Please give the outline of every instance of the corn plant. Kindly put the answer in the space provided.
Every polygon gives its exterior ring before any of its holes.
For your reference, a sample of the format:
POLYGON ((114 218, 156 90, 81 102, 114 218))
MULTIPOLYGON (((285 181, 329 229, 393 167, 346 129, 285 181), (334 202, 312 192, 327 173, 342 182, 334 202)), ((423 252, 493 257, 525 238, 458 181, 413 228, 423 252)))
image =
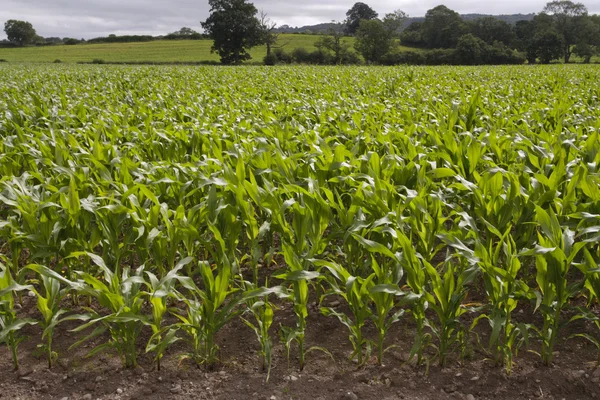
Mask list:
POLYGON ((179 261, 175 267, 162 279, 158 279, 155 274, 149 271, 145 271, 148 279, 145 283, 148 291, 144 293, 148 297, 152 310, 152 320, 150 325, 152 329, 153 333, 146 347, 146 352, 151 352, 155 353, 155 361, 158 370, 161 370, 161 361, 167 348, 181 338, 176 337, 177 329, 173 326, 163 326, 164 318, 168 310, 168 300, 178 298, 175 286, 178 281, 179 273, 185 266, 193 261, 191 257, 179 261))
POLYGON ((87 313, 70 317, 84 322, 72 332, 81 332, 91 327, 95 327, 91 333, 71 346, 72 348, 108 332, 108 342, 94 347, 87 355, 92 356, 102 351, 115 350, 120 357, 124 368, 136 368, 138 351, 136 345, 137 340, 143 327, 153 324, 151 320, 142 310, 144 302, 144 294, 143 287, 145 283, 143 276, 144 268, 141 267, 132 272, 128 266, 120 268, 120 275, 109 269, 102 258, 96 255, 88 253, 84 254, 76 253, 72 257, 88 256, 100 269, 102 280, 86 272, 79 273, 85 285, 80 292, 97 300, 99 304, 107 310, 108 314, 104 315, 86 306, 87 313))
POLYGON ((19 367, 18 350, 19 344, 26 338, 20 334, 21 329, 28 325, 34 325, 38 322, 29 318, 19 318, 16 312, 14 294, 20 291, 31 290, 33 286, 27 285, 20 285, 15 282, 12 277, 9 270, 0 261, 0 343, 4 343, 10 348, 13 366, 16 371, 19 367))
POLYGON ((287 349, 289 359, 290 345, 294 340, 298 345, 299 353, 300 369, 303 369, 305 365, 305 357, 307 350, 305 347, 305 332, 307 323, 308 311, 309 281, 319 277, 319 273, 315 271, 309 271, 303 268, 302 263, 294 252, 292 246, 284 242, 283 245, 283 254, 290 271, 273 277, 282 280, 291 286, 291 290, 288 297, 292 302, 295 315, 296 315, 296 326, 292 328, 282 328, 283 341, 287 349))
MULTIPOLYGON (((590 304, 597 303, 600 298, 600 266, 590 251, 584 248, 584 258, 583 262, 576 264, 577 268, 585 274, 585 288, 589 291, 590 297, 589 302, 590 304)), ((584 307, 580 307, 577 314, 571 318, 570 322, 582 319, 592 323, 596 328, 598 333, 600 333, 600 318, 590 310, 584 307)), ((585 339, 594 345, 598 350, 598 355, 596 365, 600 367, 600 338, 586 333, 575 333, 570 337, 580 337, 585 339)))
POLYGON ((32 264, 27 266, 26 269, 33 271, 37 274, 39 278, 36 283, 40 286, 39 290, 34 287, 32 290, 35 294, 38 310, 42 316, 40 323, 43 330, 42 339, 46 342, 38 346, 46 355, 48 364, 48 368, 52 368, 54 360, 58 357, 52 346, 55 328, 67 318, 62 317, 69 310, 62 308, 61 303, 71 289, 78 286, 72 283, 55 272, 44 266, 32 264), (61 283, 67 283, 62 287, 61 283))
POLYGON ((273 323, 275 305, 269 301, 269 294, 275 294, 279 297, 284 298, 287 294, 284 288, 278 286, 270 288, 260 288, 256 289, 253 284, 249 282, 244 282, 244 296, 246 307, 244 314, 251 314, 254 319, 254 322, 246 318, 242 317, 242 321, 250 328, 254 331, 261 348, 260 352, 262 360, 262 370, 266 372, 266 382, 269 381, 272 364, 272 351, 273 345, 269 330, 273 323))
POLYGON ((426 312, 429 306, 429 296, 425 296, 429 280, 429 276, 426 271, 432 267, 430 263, 423 259, 417 252, 407 236, 402 232, 397 232, 397 240, 399 245, 402 250, 401 264, 406 274, 406 281, 407 285, 411 290, 413 295, 419 296, 413 303, 411 309, 411 314, 416 326, 415 341, 410 351, 409 359, 417 358, 417 365, 422 364, 424 351, 429 346, 431 339, 431 334, 426 331, 427 319, 426 312))
POLYGON ((335 295, 343 299, 349 308, 350 314, 348 315, 331 307, 322 307, 321 312, 326 316, 332 315, 338 318, 340 322, 348 328, 350 341, 353 347, 353 351, 349 359, 356 358, 359 365, 363 364, 365 360, 369 356, 371 346, 369 341, 364 337, 363 330, 366 322, 371 318, 373 313, 371 309, 371 297, 370 292, 375 285, 373 281, 376 276, 374 273, 366 278, 352 276, 348 270, 342 266, 331 262, 319 261, 314 261, 315 265, 323 267, 328 270, 328 274, 322 274, 323 278, 327 281, 330 290, 325 292, 324 296, 335 295))
POLYGON ((184 355, 182 359, 190 358, 199 365, 203 365, 208 369, 213 369, 218 361, 218 352, 219 348, 215 340, 217 334, 223 326, 242 312, 237 307, 243 300, 241 290, 231 287, 232 267, 226 256, 222 258, 223 264, 216 267, 214 272, 209 262, 205 261, 200 262, 198 266, 203 285, 199 287, 189 277, 181 277, 177 278, 186 291, 178 294, 179 300, 186 304, 186 314, 182 315, 178 313, 173 314, 182 322, 177 327, 185 332, 192 347, 191 353, 184 355))
POLYGON ((581 290, 581 282, 568 283, 568 275, 570 268, 579 252, 587 245, 584 241, 575 242, 575 233, 567 227, 562 228, 556 215, 552 210, 547 211, 537 206, 536 211, 536 222, 539 227, 538 237, 539 245, 533 249, 522 252, 523 256, 535 256, 536 264, 536 281, 538 285, 537 305, 543 317, 543 326, 538 330, 542 341, 541 355, 542 361, 545 365, 550 365, 553 357, 554 346, 563 323, 561 315, 563 310, 568 304, 571 297, 581 290))
POLYGON ((482 314, 474 321, 473 326, 482 318, 488 319, 491 330, 489 345, 496 365, 504 364, 507 373, 511 374, 514 356, 522 343, 528 343, 530 324, 515 323, 512 317, 512 313, 517 307, 520 299, 528 299, 532 298, 532 292, 524 281, 518 278, 522 266, 516 248, 516 244, 510 233, 513 228, 510 224, 496 244, 486 249, 482 243, 477 243, 475 253, 479 260, 478 263, 481 268, 484 285, 489 304, 489 313, 482 314))
MULTIPOLYGON (((450 352, 455 345, 459 346, 463 354, 466 349, 468 337, 466 329, 460 321, 460 317, 468 311, 467 307, 463 305, 468 289, 468 284, 472 282, 478 272, 478 267, 459 253, 450 255, 443 263, 442 268, 438 270, 430 264, 425 264, 426 272, 429 277, 429 290, 424 293, 430 308, 436 313, 437 323, 429 319, 426 323, 438 339, 437 354, 440 366, 445 366, 450 352)), ((462 252, 473 255, 473 251, 469 249, 456 238, 449 236, 442 238, 453 248, 458 247, 462 252)))

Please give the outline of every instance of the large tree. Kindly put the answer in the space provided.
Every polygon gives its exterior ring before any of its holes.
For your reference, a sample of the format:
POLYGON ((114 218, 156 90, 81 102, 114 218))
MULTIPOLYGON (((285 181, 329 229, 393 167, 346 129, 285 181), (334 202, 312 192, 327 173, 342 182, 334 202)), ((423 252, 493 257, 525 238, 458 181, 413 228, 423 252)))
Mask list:
POLYGON ((347 11, 346 16, 346 33, 352 35, 356 33, 362 20, 372 20, 378 18, 378 13, 366 4, 361 2, 358 2, 353 5, 353 7, 347 11))
POLYGON ((263 42, 264 37, 260 22, 256 16, 257 10, 253 4, 243 0, 209 0, 210 10, 211 14, 206 21, 200 23, 210 37, 214 42, 211 50, 218 53, 223 64, 239 64, 251 58, 247 50, 263 42))
POLYGON ((393 42, 391 33, 386 28, 383 22, 378 19, 372 20, 362 20, 357 31, 355 36, 356 38, 354 46, 357 52, 359 52, 368 63, 377 63, 391 48, 393 42))
POLYGON ((581 3, 576 3, 566 0, 548 2, 543 11, 552 16, 554 28, 556 32, 562 39, 562 53, 565 63, 569 62, 572 52, 572 47, 576 44, 580 42, 585 31, 585 27, 587 14, 587 8, 581 3))
POLYGON ((13 20, 9 20, 5 23, 4 30, 9 41, 18 45, 21 46, 31 43, 37 38, 37 34, 31 23, 25 21, 13 20))
POLYGON ((458 13, 443 5, 441 5, 427 11, 422 27, 422 36, 425 43, 429 48, 454 48, 458 42, 459 38, 468 31, 466 25, 458 13))

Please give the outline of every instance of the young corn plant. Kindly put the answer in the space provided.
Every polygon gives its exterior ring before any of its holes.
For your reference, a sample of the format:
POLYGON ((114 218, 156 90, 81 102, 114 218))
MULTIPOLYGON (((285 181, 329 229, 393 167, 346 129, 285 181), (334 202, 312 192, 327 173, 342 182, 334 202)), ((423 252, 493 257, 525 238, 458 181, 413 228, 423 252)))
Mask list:
POLYGON ((353 347, 353 351, 349 359, 357 358, 358 365, 363 365, 370 354, 371 343, 364 337, 363 329, 366 322, 371 318, 373 313, 371 309, 371 295, 370 291, 375 285, 373 282, 376 276, 374 273, 366 278, 352 276, 348 270, 340 265, 332 262, 317 260, 313 260, 314 265, 327 269, 327 273, 322 273, 320 278, 326 281, 330 289, 323 296, 335 295, 343 299, 347 305, 350 311, 349 315, 339 311, 331 307, 322 307, 321 312, 326 316, 332 315, 338 318, 340 322, 348 328, 349 332, 349 339, 353 347))
POLYGON ((507 373, 511 373, 513 365, 513 359, 522 343, 528 344, 528 332, 532 326, 522 323, 515 323, 512 317, 512 312, 517 308, 520 297, 526 299, 531 297, 531 292, 528 286, 518 277, 521 266, 515 242, 511 235, 512 225, 509 225, 499 241, 488 249, 480 242, 476 243, 475 256, 479 259, 478 263, 482 271, 482 277, 489 305, 489 312, 478 317, 474 322, 472 328, 476 325, 479 320, 484 318, 488 320, 491 330, 489 345, 496 365, 504 365, 507 373))
POLYGON ((400 289, 399 283, 403 275, 396 256, 391 262, 382 261, 381 265, 377 262, 376 257, 372 256, 371 263, 375 276, 375 284, 369 291, 369 295, 374 306, 375 311, 371 317, 378 332, 377 343, 377 357, 379 365, 383 365, 383 356, 386 350, 384 347, 386 337, 393 324, 399 321, 405 313, 404 306, 410 306, 419 300, 420 295, 412 293, 408 293, 400 289))
POLYGON ((268 284, 263 288, 256 289, 252 283, 244 281, 244 297, 246 306, 244 314, 251 314, 255 321, 242 317, 242 321, 253 330, 261 347, 262 369, 267 374, 265 382, 269 381, 272 364, 272 351, 273 345, 269 330, 273 323, 274 313, 273 311, 275 307, 269 300, 269 295, 274 294, 281 298, 288 296, 285 289, 279 286, 267 288, 268 284))
POLYGON ((425 331, 427 323, 426 312, 429 306, 428 299, 425 295, 426 291, 426 287, 429 282, 429 277, 425 270, 432 265, 428 261, 424 260, 417 252, 407 236, 403 232, 397 231, 397 240, 402 251, 401 264, 406 275, 406 281, 407 285, 411 290, 412 294, 418 296, 412 304, 411 313, 416 326, 415 341, 410 353, 409 360, 417 357, 417 365, 420 365, 423 361, 424 350, 428 347, 431 341, 431 334, 425 331))
POLYGON ((437 353, 440 366, 446 366, 448 354, 456 344, 461 348, 461 352, 465 351, 467 337, 465 328, 459 318, 468 311, 463 302, 467 295, 468 285, 476 276, 478 269, 476 265, 466 265, 462 255, 456 254, 446 260, 439 271, 429 263, 425 265, 429 280, 430 289, 424 295, 428 302, 431 309, 435 312, 437 319, 437 325, 428 319, 426 323, 438 339, 437 353))
POLYGON ((19 370, 18 348, 19 344, 26 338, 20 334, 21 329, 28 325, 34 325, 38 322, 29 318, 19 318, 16 312, 14 294, 21 291, 33 289, 31 285, 20 285, 14 281, 8 268, 0 261, 0 343, 5 343, 10 350, 14 370, 19 370))
POLYGON ((70 257, 88 256, 100 269, 103 279, 99 279, 89 273, 81 272, 79 274, 86 285, 80 290, 83 294, 88 295, 97 300, 99 304, 107 310, 109 314, 103 315, 91 308, 86 308, 87 314, 71 316, 70 318, 85 322, 72 332, 80 332, 92 327, 96 327, 90 334, 70 347, 76 347, 107 332, 109 341, 93 348, 86 356, 90 357, 102 351, 115 350, 120 357, 124 368, 136 368, 138 354, 136 343, 143 326, 148 326, 152 324, 151 320, 142 310, 145 295, 143 289, 145 282, 143 275, 144 268, 143 266, 132 272, 128 266, 119 269, 120 275, 108 268, 101 257, 88 253, 75 253, 70 257))
POLYGON ((160 280, 151 271, 145 271, 148 279, 145 283, 147 290, 146 295, 152 308, 152 320, 150 326, 152 328, 153 334, 149 340, 146 347, 146 352, 151 352, 155 354, 155 359, 157 370, 161 370, 161 360, 168 347, 180 339, 176 336, 177 330, 175 326, 163 326, 164 318, 169 310, 168 304, 169 300, 177 298, 177 294, 175 286, 178 281, 179 273, 185 266, 194 260, 189 257, 178 262, 176 266, 164 277, 160 280))
POLYGON ((221 260, 223 265, 216 266, 214 272, 209 262, 205 261, 199 263, 200 275, 202 279, 202 287, 198 287, 193 280, 188 277, 176 277, 182 286, 186 289, 186 293, 179 293, 178 297, 186 306, 186 314, 182 315, 178 313, 173 314, 181 321, 176 327, 185 332, 192 347, 192 351, 182 357, 182 360, 191 359, 199 366, 203 365, 206 369, 210 370, 214 368, 219 359, 218 354, 219 348, 215 340, 217 334, 223 326, 242 312, 236 307, 244 300, 241 292, 231 286, 232 280, 232 266, 224 255, 221 260))
MULTIPOLYGON (((588 303, 591 304, 598 303, 600 298, 600 265, 589 250, 584 249, 584 258, 583 262, 576 264, 577 268, 584 273, 585 279, 585 288, 589 291, 590 297, 588 303)), ((591 322, 596 328, 598 333, 600 333, 600 318, 588 308, 582 307, 578 309, 578 314, 571 318, 570 322, 581 319, 591 322)), ((600 367, 600 337, 591 335, 586 333, 577 333, 570 336, 573 337, 580 337, 585 339, 594 345, 598 350, 598 354, 596 363, 596 367, 600 367)))
POLYGON ((308 305, 309 287, 308 282, 319 277, 319 273, 315 271, 309 271, 304 268, 302 263, 294 251, 292 246, 284 242, 282 245, 284 258, 290 271, 273 277, 282 280, 291 286, 291 290, 288 297, 294 304, 294 312, 296 316, 296 326, 293 328, 288 328, 282 327, 282 334, 289 358, 290 348, 291 343, 294 341, 298 344, 300 364, 301 371, 305 365, 305 356, 307 352, 305 348, 305 340, 306 320, 308 316, 308 305))
POLYGON ((42 317, 40 324, 43 330, 42 339, 46 341, 38 346, 46 355, 49 369, 51 369, 58 355, 53 349, 52 345, 55 330, 57 326, 68 318, 60 318, 69 311, 61 307, 61 303, 68 293, 71 290, 78 286, 72 283, 47 267, 41 265, 34 264, 26 266, 26 269, 33 271, 37 274, 39 278, 36 283, 41 287, 38 289, 34 287, 32 290, 35 294, 37 302, 37 309, 41 313, 42 317), (63 287, 61 283, 67 284, 63 287))
POLYGON ((564 309, 568 304, 570 299, 581 290, 581 282, 568 283, 568 276, 569 270, 580 250, 586 246, 585 241, 575 242, 575 232, 571 231, 568 227, 562 228, 555 213, 551 210, 547 211, 540 207, 536 207, 536 222, 539 226, 538 239, 539 245, 530 250, 522 251, 521 256, 535 256, 536 264, 536 281, 538 285, 537 300, 537 305, 543 317, 543 326, 538 331, 542 341, 541 356, 543 364, 549 366, 552 362, 554 347, 563 323, 561 316, 564 309))
MULTIPOLYGON (((377 362, 381 365, 383 361, 385 338, 392 325, 400 320, 405 312, 403 306, 410 305, 421 297, 418 293, 406 293, 400 289, 399 284, 403 277, 404 272, 400 262, 401 254, 392 252, 387 246, 380 242, 369 240, 354 232, 353 236, 362 247, 370 253, 370 262, 366 263, 374 273, 373 285, 368 291, 370 299, 373 305, 374 312, 371 318, 378 332, 377 343, 377 362)), ((372 231, 377 233, 382 227, 385 232, 393 232, 391 245, 395 245, 394 236, 398 237, 397 233, 381 224, 372 231)))

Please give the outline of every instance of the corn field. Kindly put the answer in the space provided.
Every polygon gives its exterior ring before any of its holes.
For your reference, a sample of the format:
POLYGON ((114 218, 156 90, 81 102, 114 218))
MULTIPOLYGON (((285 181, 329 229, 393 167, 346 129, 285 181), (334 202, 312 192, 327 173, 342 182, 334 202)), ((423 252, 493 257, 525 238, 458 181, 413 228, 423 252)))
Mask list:
MULTIPOLYGON (((303 369, 313 350, 329 353, 321 344, 305 341, 310 312, 334 318, 348 335, 347 356, 359 366, 372 359, 384 364, 396 324, 405 324, 415 331, 409 358, 419 365, 454 363, 478 345, 493 364, 510 372, 521 351, 535 351, 544 365, 551 365, 556 343, 588 341, 600 349, 600 170, 600 70, 596 66, 377 68, 358 67, 220 68, 55 66, 0 66, 0 338, 17 369, 24 329, 41 328, 41 347, 50 369, 60 356, 53 348, 54 331, 62 324, 75 325, 73 348, 93 341, 90 358, 105 350, 119 357, 126 369, 136 367, 140 353, 151 354, 158 369, 175 342, 186 351, 172 356, 209 370, 219 363, 219 332, 237 318, 246 323, 248 337, 257 339, 266 380, 270 374, 273 345, 282 342, 294 366, 303 369), (38 311, 35 318, 19 316, 17 306, 25 296, 35 297, 38 311), (278 326, 272 322, 282 303, 293 309, 294 323, 278 326), (566 335, 563 327, 576 321, 587 330, 566 335), (523 308, 532 312, 530 321, 516 316, 523 308)), ((590 353, 590 361, 600 361, 600 356, 590 353)))

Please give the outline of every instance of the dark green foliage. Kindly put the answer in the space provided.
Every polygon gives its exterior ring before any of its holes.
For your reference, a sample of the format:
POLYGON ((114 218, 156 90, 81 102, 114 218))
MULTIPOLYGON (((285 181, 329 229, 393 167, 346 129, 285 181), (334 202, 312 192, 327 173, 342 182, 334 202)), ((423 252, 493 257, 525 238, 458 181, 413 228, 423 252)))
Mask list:
POLYGON ((346 14, 347 18, 345 22, 346 24, 345 29, 348 34, 352 35, 356 33, 359 28, 361 20, 372 20, 378 18, 378 13, 374 11, 371 7, 366 4, 361 2, 356 2, 352 8, 348 10, 346 14))
POLYGON ((534 51, 537 57, 541 63, 546 64, 550 63, 551 61, 559 58, 563 53, 563 44, 561 36, 557 32, 550 30, 536 33, 532 43, 532 47, 530 51, 534 51))
POLYGON ((483 40, 471 34, 467 34, 460 37, 457 44, 455 54, 459 63, 467 65, 478 65, 483 63, 487 45, 483 40))
POLYGON ((432 48, 454 48, 458 42, 459 37, 468 32, 468 27, 458 13, 442 5, 441 5, 427 11, 422 27, 422 31, 423 39, 427 47, 432 48))
POLYGON ((249 49, 260 44, 263 37, 259 20, 256 18, 257 10, 254 5, 243 0, 208 0, 211 7, 211 13, 209 17, 206 21, 202 22, 202 26, 214 42, 212 50, 219 54, 223 64, 232 65, 237 65, 251 58, 247 51, 249 49))
POLYGON ((491 45, 495 42, 500 42, 506 45, 509 45, 515 41, 515 34, 511 25, 506 22, 493 17, 482 17, 468 22, 468 26, 471 33, 478 38, 491 45))
POLYGON ((272 66, 277 64, 279 61, 277 55, 276 55, 273 53, 269 54, 267 54, 263 59, 264 64, 272 66))
POLYGON ((411 51, 404 51, 402 52, 390 52, 386 54, 380 59, 380 63, 384 65, 425 65, 426 59, 424 54, 422 53, 411 51))
POLYGON ((356 39, 354 47, 363 57, 367 63, 378 63, 383 56, 390 51, 393 44, 393 39, 391 33, 386 28, 382 21, 375 19, 373 20, 362 20, 358 29, 356 32, 356 39))
POLYGON ((282 48, 276 48, 278 49, 274 49, 273 53, 277 58, 278 63, 290 64, 293 62, 293 58, 292 54, 288 53, 282 48))
POLYGON ((31 23, 25 21, 13 20, 8 20, 4 26, 4 30, 9 41, 14 43, 19 46, 23 46, 27 44, 33 43, 37 35, 36 32, 31 23))

